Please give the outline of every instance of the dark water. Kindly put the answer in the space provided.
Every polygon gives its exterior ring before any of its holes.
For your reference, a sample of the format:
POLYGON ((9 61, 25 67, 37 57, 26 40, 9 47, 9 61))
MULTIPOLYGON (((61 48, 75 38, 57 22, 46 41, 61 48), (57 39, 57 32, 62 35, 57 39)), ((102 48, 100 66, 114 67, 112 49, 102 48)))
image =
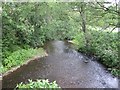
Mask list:
POLYGON ((26 83, 28 79, 34 79, 32 80, 41 79, 47 79, 47 78, 51 81, 52 81, 56 80, 59 85, 63 88, 118 88, 118 80, 117 78, 112 76, 110 73, 106 72, 105 68, 100 64, 96 61, 89 60, 89 62, 87 63, 83 62, 85 59, 85 57, 80 53, 71 48, 69 43, 61 41, 52 41, 47 43, 46 42, 45 48, 49 55, 46 57, 36 60, 30 62, 29 64, 22 67, 16 71, 12 73, 7 76, 3 77, 3 88, 11 88, 15 87, 17 83, 22 82, 26 83))

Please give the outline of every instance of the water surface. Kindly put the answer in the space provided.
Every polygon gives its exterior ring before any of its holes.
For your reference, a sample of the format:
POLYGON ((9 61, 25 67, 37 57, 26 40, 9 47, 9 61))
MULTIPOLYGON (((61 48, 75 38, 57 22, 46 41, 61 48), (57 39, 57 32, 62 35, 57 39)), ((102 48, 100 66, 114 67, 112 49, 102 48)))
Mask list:
POLYGON ((43 58, 32 61, 27 65, 25 65, 16 71, 12 73, 7 76, 3 77, 3 88, 13 88, 17 85, 15 84, 22 82, 27 83, 27 80, 30 79, 36 80, 37 79, 48 79, 51 81, 52 81, 56 80, 59 85, 63 88, 118 88, 118 80, 117 78, 112 76, 109 72, 106 72, 105 67, 104 67, 96 61, 90 60, 90 58, 88 63, 83 62, 86 58, 83 54, 79 53, 70 46, 72 45, 67 42, 61 41, 50 41, 45 44, 45 48, 48 54, 48 56, 43 58))

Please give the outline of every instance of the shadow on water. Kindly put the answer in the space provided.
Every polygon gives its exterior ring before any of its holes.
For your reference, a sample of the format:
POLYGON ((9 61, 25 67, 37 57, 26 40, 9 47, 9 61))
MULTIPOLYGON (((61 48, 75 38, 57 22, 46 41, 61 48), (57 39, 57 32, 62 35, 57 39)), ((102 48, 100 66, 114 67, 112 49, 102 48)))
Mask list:
POLYGON ((85 60, 85 56, 84 56, 80 53, 79 53, 70 46, 72 45, 65 41, 50 41, 45 44, 45 48, 48 54, 48 56, 32 61, 27 65, 25 65, 17 70, 18 71, 13 72, 7 76, 3 77, 3 88, 12 88, 16 86, 16 84, 20 83, 21 82, 27 83, 28 79, 34 79, 32 80, 41 79, 48 79, 51 81, 52 81, 56 80, 59 85, 63 88, 118 88, 118 80, 117 78, 112 76, 110 73, 106 72, 105 68, 100 64, 96 61, 93 61, 89 59, 88 63, 82 62, 85 60))

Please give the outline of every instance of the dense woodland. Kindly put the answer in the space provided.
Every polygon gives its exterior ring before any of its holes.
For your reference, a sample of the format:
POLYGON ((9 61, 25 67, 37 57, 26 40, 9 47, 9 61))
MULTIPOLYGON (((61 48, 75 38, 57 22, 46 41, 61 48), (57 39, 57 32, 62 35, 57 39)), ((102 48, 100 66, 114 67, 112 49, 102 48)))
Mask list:
POLYGON ((1 69, 0 71, 3 73, 15 66, 17 66, 23 63, 26 59, 39 53, 43 53, 45 51, 40 47, 44 46, 45 41, 56 40, 70 40, 75 44, 78 46, 78 51, 98 58, 98 60, 102 63, 109 69, 113 75, 119 76, 120 74, 120 61, 118 58, 118 53, 119 41, 118 43, 119 38, 118 34, 115 29, 120 27, 120 23, 118 21, 120 15, 120 11, 118 9, 118 3, 111 4, 110 3, 97 2, 43 2, 35 2, 31 3, 25 2, 7 2, 2 4, 2 58, 2 62, 1 69), (108 8, 107 4, 108 6, 110 4, 108 8))

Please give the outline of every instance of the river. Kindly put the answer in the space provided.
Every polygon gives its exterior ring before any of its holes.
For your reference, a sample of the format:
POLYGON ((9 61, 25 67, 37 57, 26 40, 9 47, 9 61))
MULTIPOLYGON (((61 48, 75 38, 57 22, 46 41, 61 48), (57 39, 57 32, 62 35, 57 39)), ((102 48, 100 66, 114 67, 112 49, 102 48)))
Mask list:
POLYGON ((78 52, 73 48, 72 48, 71 44, 65 41, 50 41, 45 44, 45 48, 48 54, 48 56, 35 60, 32 61, 28 64, 23 66, 17 70, 4 77, 3 78, 2 85, 3 83, 3 88, 14 88, 18 83, 22 82, 27 83, 28 81, 28 79, 36 80, 37 79, 48 79, 53 82, 55 79, 60 86, 60 87, 65 88, 118 88, 118 78, 110 74, 103 65, 99 63, 95 60, 88 59, 88 63, 85 63, 84 60, 89 57, 83 55, 83 54, 78 52))

